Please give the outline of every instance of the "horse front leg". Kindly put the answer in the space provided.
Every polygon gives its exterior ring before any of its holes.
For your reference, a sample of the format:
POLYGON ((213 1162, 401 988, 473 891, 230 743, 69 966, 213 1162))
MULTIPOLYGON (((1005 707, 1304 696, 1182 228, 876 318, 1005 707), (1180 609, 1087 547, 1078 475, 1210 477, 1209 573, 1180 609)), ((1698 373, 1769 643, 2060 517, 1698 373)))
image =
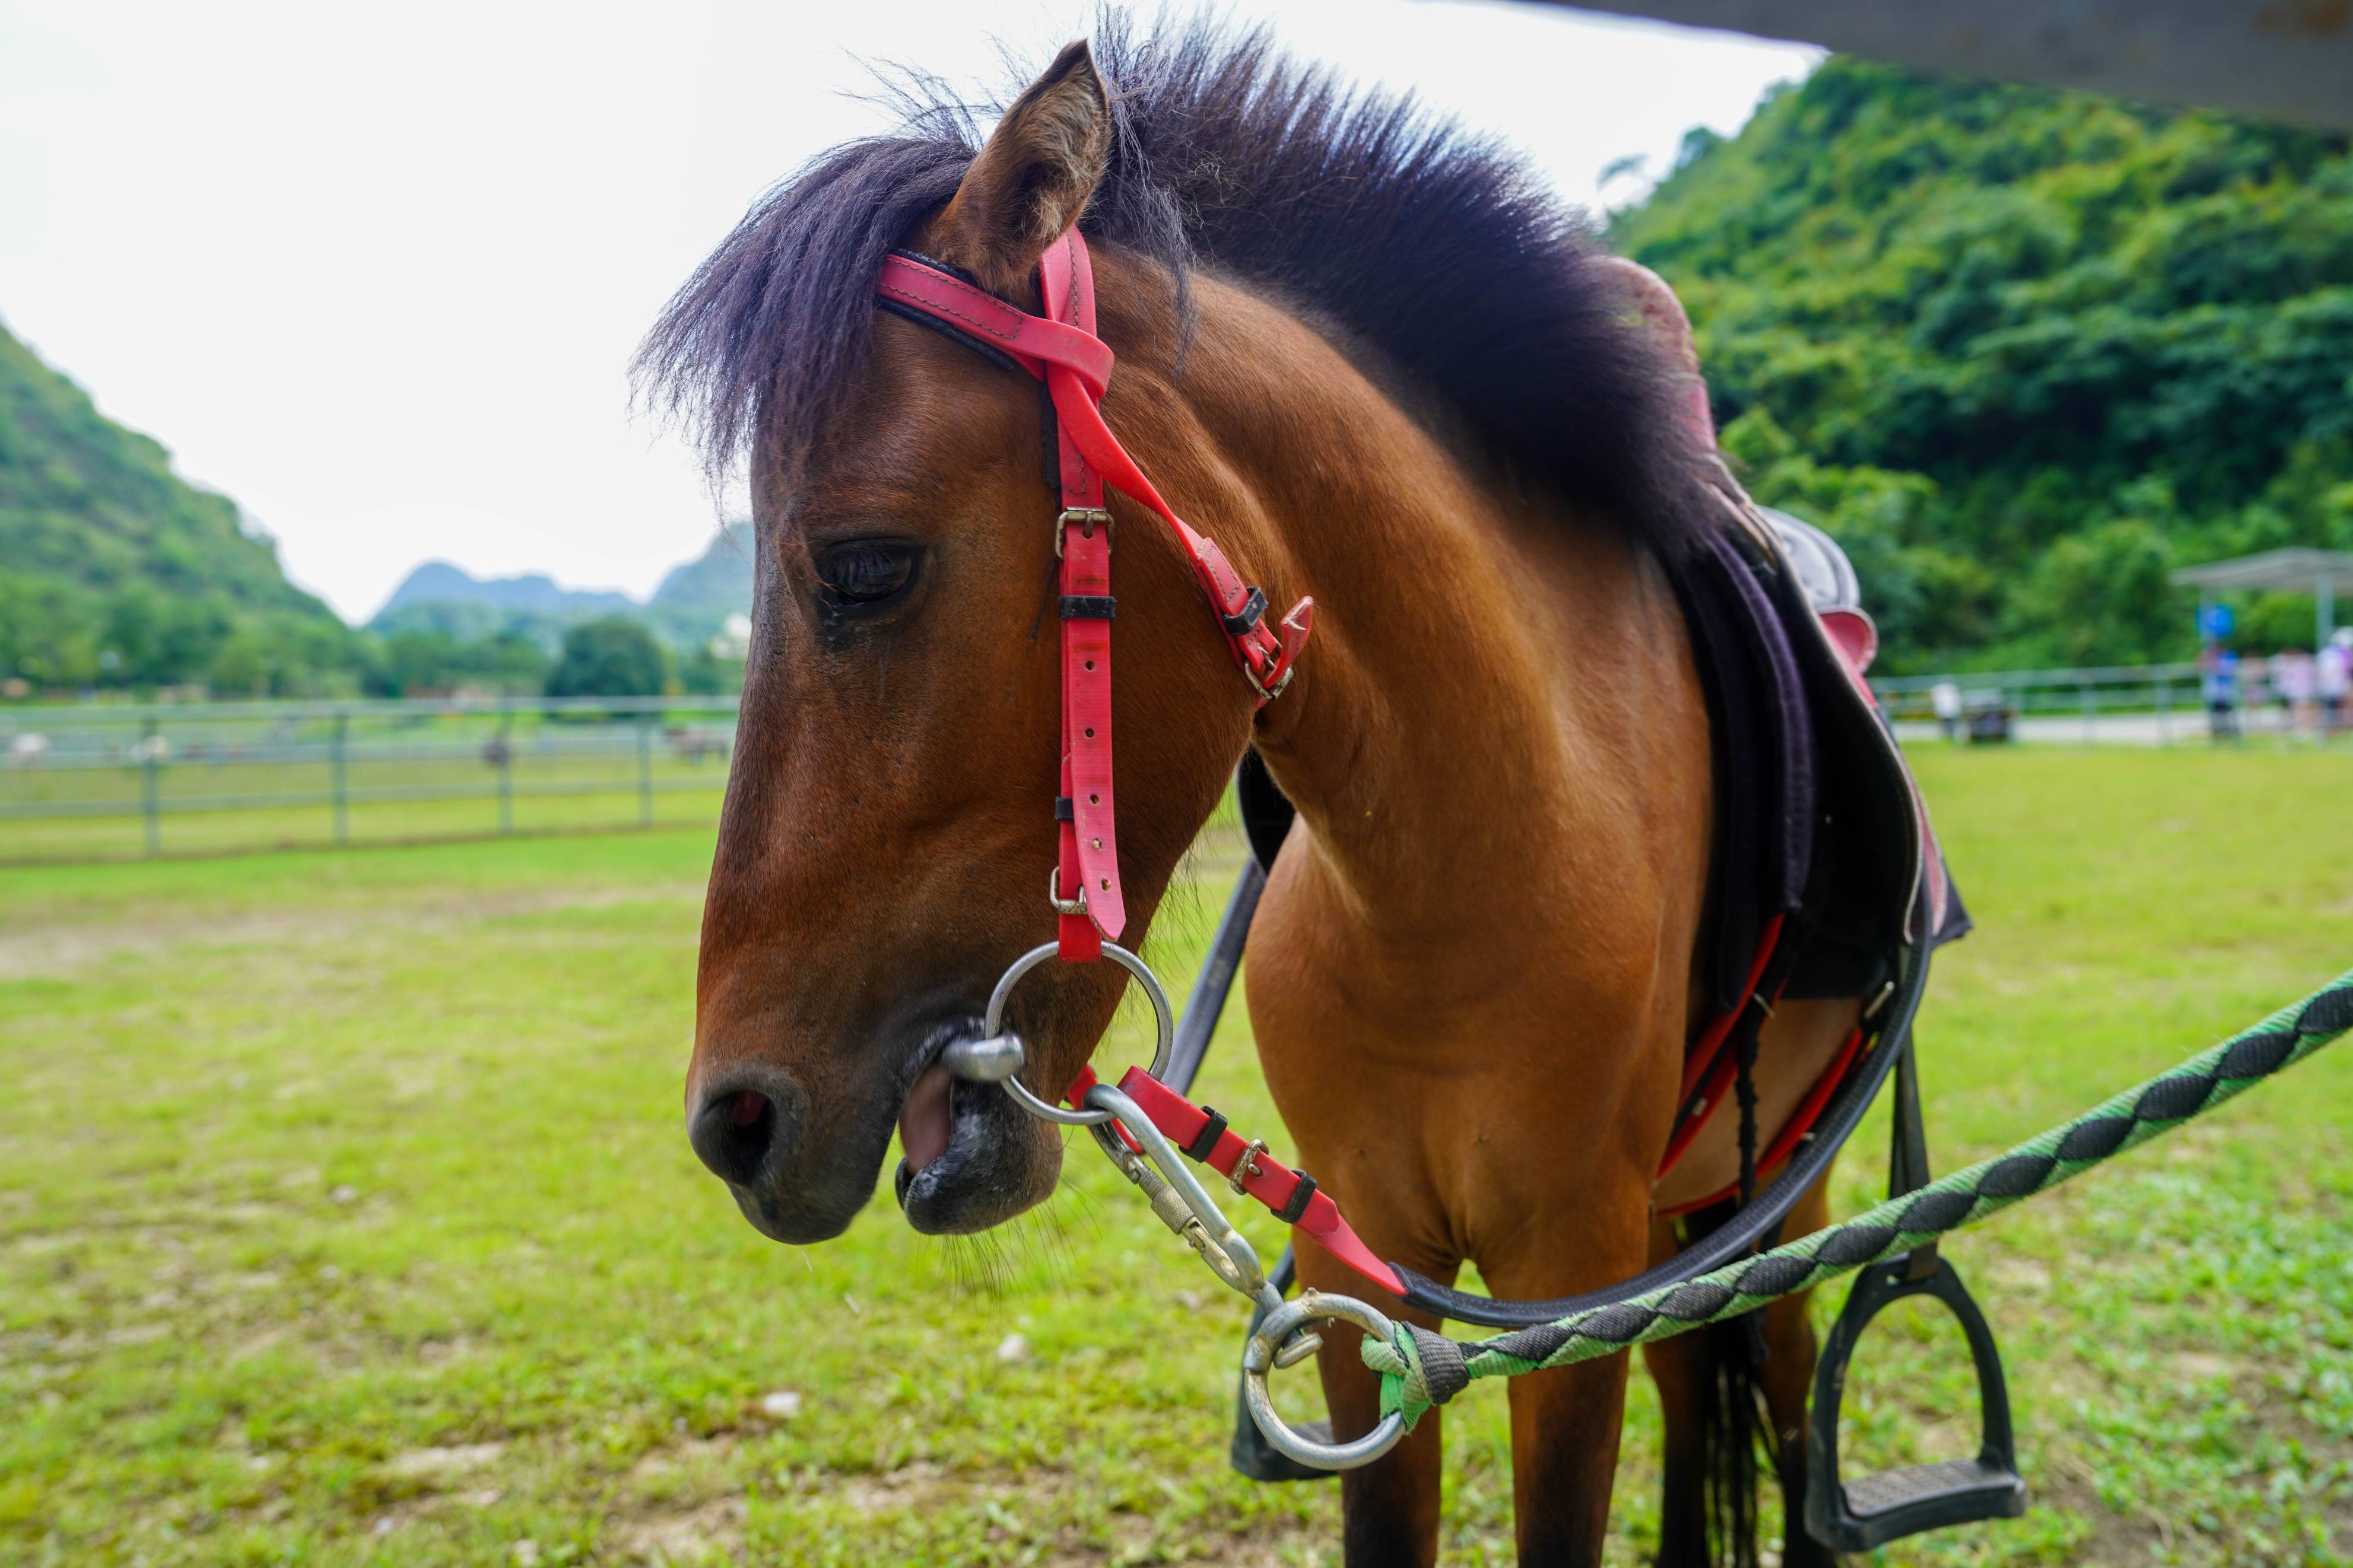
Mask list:
MULTIPOLYGON (((1818 1344, 1809 1310, 1811 1290, 1775 1301, 1764 1310, 1763 1332, 1767 1355, 1757 1375, 1773 1434, 1776 1468, 1783 1496, 1784 1511, 1782 1563, 1785 1568, 1835 1568, 1839 1557, 1807 1532, 1804 1521, 1805 1498, 1809 1484, 1808 1412, 1818 1360, 1818 1344)), ((1820 1229, 1829 1223, 1828 1175, 1799 1200, 1782 1226, 1784 1237, 1792 1240, 1820 1229)))
POLYGON ((1622 1422, 1629 1356, 1620 1353, 1513 1379, 1509 1390, 1513 1433, 1514 1509, 1520 1563, 1595 1565, 1601 1563, 1622 1422))
MULTIPOLYGON (((1603 1560, 1623 1416, 1629 1356, 1620 1353, 1511 1379, 1509 1392, 1513 1435, 1514 1510, 1519 1559, 1522 1564, 1588 1568, 1603 1560)), ((1596 1211, 1569 1211, 1570 1223, 1525 1238, 1514 1260, 1481 1265, 1498 1297, 1545 1298, 1565 1295, 1630 1276, 1642 1266, 1646 1226, 1638 1204, 1622 1225, 1596 1225, 1596 1211)))
MULTIPOLYGON (((1348 1568, 1427 1568, 1437 1561, 1442 1450, 1440 1412, 1432 1408, 1390 1452, 1370 1465, 1341 1473, 1345 1562, 1348 1568)), ((1369 1433, 1379 1421, 1379 1382, 1360 1359, 1361 1331, 1338 1323, 1320 1327, 1324 1343, 1318 1363, 1335 1439, 1345 1443, 1369 1433)), ((1296 1240, 1296 1259, 1303 1285, 1366 1300, 1391 1317, 1437 1330, 1439 1320, 1405 1308, 1395 1297, 1369 1286, 1302 1234, 1296 1240)), ((1416 1268, 1442 1282, 1451 1284, 1458 1266, 1425 1268, 1416 1268)))
MULTIPOLYGON (((1804 1531, 1804 1500, 1808 1484, 1807 1415, 1818 1351, 1804 1292, 1760 1308, 1759 1333, 1766 1353, 1761 1363, 1750 1363, 1751 1342, 1745 1325, 1725 1325, 1646 1344, 1644 1357, 1660 1394, 1664 1430, 1660 1542, 1655 1568, 1709 1568, 1721 1560, 1749 1561, 1757 1551, 1754 1540, 1719 1542, 1711 1539, 1717 1519, 1755 1517, 1750 1463, 1724 1464, 1723 1444, 1747 1442, 1752 1429, 1721 1406, 1722 1356, 1739 1355, 1743 1371, 1730 1380, 1730 1397, 1761 1400, 1760 1421, 1769 1424, 1771 1454, 1783 1500, 1783 1568, 1833 1568, 1839 1558, 1804 1531), (1750 1506, 1736 1510, 1710 1494, 1712 1487, 1729 1482, 1750 1492, 1750 1506)), ((1780 1227, 1781 1237, 1794 1240, 1828 1224, 1828 1176, 1799 1198, 1780 1227)), ((1681 1245, 1672 1221, 1654 1223, 1651 1262, 1662 1262, 1681 1245)))

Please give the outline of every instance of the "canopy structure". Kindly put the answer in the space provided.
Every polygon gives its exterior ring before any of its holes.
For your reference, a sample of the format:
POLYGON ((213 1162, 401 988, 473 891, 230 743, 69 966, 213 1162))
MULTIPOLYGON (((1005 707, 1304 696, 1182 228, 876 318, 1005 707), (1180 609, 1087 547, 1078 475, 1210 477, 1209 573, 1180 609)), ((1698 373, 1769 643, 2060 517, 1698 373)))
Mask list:
POLYGON ((2205 599, 2224 589, 2274 590, 2314 593, 2316 604, 2316 647, 2327 640, 2334 631, 2334 601, 2338 581, 2353 585, 2353 553, 2308 548, 2284 548, 2179 570, 2170 574, 2173 584, 2198 587, 2205 599))
POLYGON ((2353 131, 2353 16, 2343 0, 1971 0, 1957 5, 1947 0, 1539 0, 1547 3, 1801 42, 1943 72, 2092 90, 2157 103, 2212 108, 2254 118, 2353 131))

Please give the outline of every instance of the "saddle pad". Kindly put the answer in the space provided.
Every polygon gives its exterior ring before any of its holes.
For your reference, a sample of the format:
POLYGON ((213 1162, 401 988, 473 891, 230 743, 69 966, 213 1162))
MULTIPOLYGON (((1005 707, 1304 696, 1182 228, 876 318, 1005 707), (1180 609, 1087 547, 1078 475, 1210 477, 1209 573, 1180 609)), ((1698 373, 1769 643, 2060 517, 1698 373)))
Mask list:
POLYGON ((1799 570, 1745 533, 1722 530, 1672 574, 1690 626, 1715 740, 1717 841, 1701 962, 1711 1004, 1720 1013, 1740 1005, 1767 921, 1783 915, 1803 943, 1783 996, 1872 996, 1893 977, 1899 950, 1910 941, 1951 941, 1969 929, 1907 771, 1858 671, 1825 627, 1799 570), (1925 879, 1931 896, 1926 915, 1916 920, 1915 893, 1925 879))

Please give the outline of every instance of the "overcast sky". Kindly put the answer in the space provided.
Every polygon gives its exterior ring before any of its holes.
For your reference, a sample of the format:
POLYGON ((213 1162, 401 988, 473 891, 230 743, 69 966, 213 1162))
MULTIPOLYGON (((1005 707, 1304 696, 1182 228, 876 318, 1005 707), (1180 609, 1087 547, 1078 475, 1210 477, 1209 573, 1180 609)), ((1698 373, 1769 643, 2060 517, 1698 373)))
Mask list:
MULTIPOLYGON (((880 127, 863 61, 903 60, 993 88, 1000 42, 1029 59, 1085 31, 1088 5, 1036 0, 895 0, 889 5, 673 0, 657 6, 368 4, 0 0, 0 321, 93 394, 103 412, 164 442, 188 478, 228 493, 278 540, 290 574, 354 620, 370 615, 411 566, 441 557, 481 575, 544 570, 567 585, 649 592, 667 567, 701 551, 715 515, 688 452, 630 414, 624 368, 659 306, 760 191, 820 148, 880 127)), ((1293 49, 1422 97, 1526 148, 1572 200, 1592 203, 1602 168, 1632 153, 1662 171, 1691 125, 1735 131, 1767 85, 1803 74, 1817 50, 1522 6, 1415 0, 1242 0, 1237 16, 1270 16, 1293 49)))

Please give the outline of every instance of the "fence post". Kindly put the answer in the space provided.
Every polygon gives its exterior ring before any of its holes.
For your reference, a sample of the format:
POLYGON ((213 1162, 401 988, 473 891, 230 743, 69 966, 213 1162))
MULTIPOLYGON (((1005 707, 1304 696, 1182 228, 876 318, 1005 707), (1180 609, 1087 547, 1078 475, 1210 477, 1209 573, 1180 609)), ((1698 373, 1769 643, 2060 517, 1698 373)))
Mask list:
POLYGON ((513 831, 512 785, 512 716, 509 700, 501 697, 498 736, 498 784, 499 830, 501 835, 511 835, 513 831))
POLYGON ((349 843, 347 751, 348 743, 349 713, 340 710, 336 714, 332 740, 331 763, 334 842, 340 846, 349 843))
POLYGON ((2084 726, 2084 742, 2087 747, 2096 744, 2095 728, 2096 700, 2094 685, 2087 681, 2081 685, 2081 695, 2084 726))
POLYGON ((2158 695, 2158 733, 2160 746, 2169 747, 2171 743, 2170 713, 2170 683, 2169 678, 2159 679, 2158 695))
POLYGON ((656 715, 649 713, 640 717, 638 732, 639 817, 641 826, 649 827, 653 825, 653 799, 651 737, 656 715))
POLYGON ((141 751, 142 759, 142 799, 146 854, 151 857, 161 855, 160 769, 162 747, 159 721, 151 715, 143 721, 141 751))

